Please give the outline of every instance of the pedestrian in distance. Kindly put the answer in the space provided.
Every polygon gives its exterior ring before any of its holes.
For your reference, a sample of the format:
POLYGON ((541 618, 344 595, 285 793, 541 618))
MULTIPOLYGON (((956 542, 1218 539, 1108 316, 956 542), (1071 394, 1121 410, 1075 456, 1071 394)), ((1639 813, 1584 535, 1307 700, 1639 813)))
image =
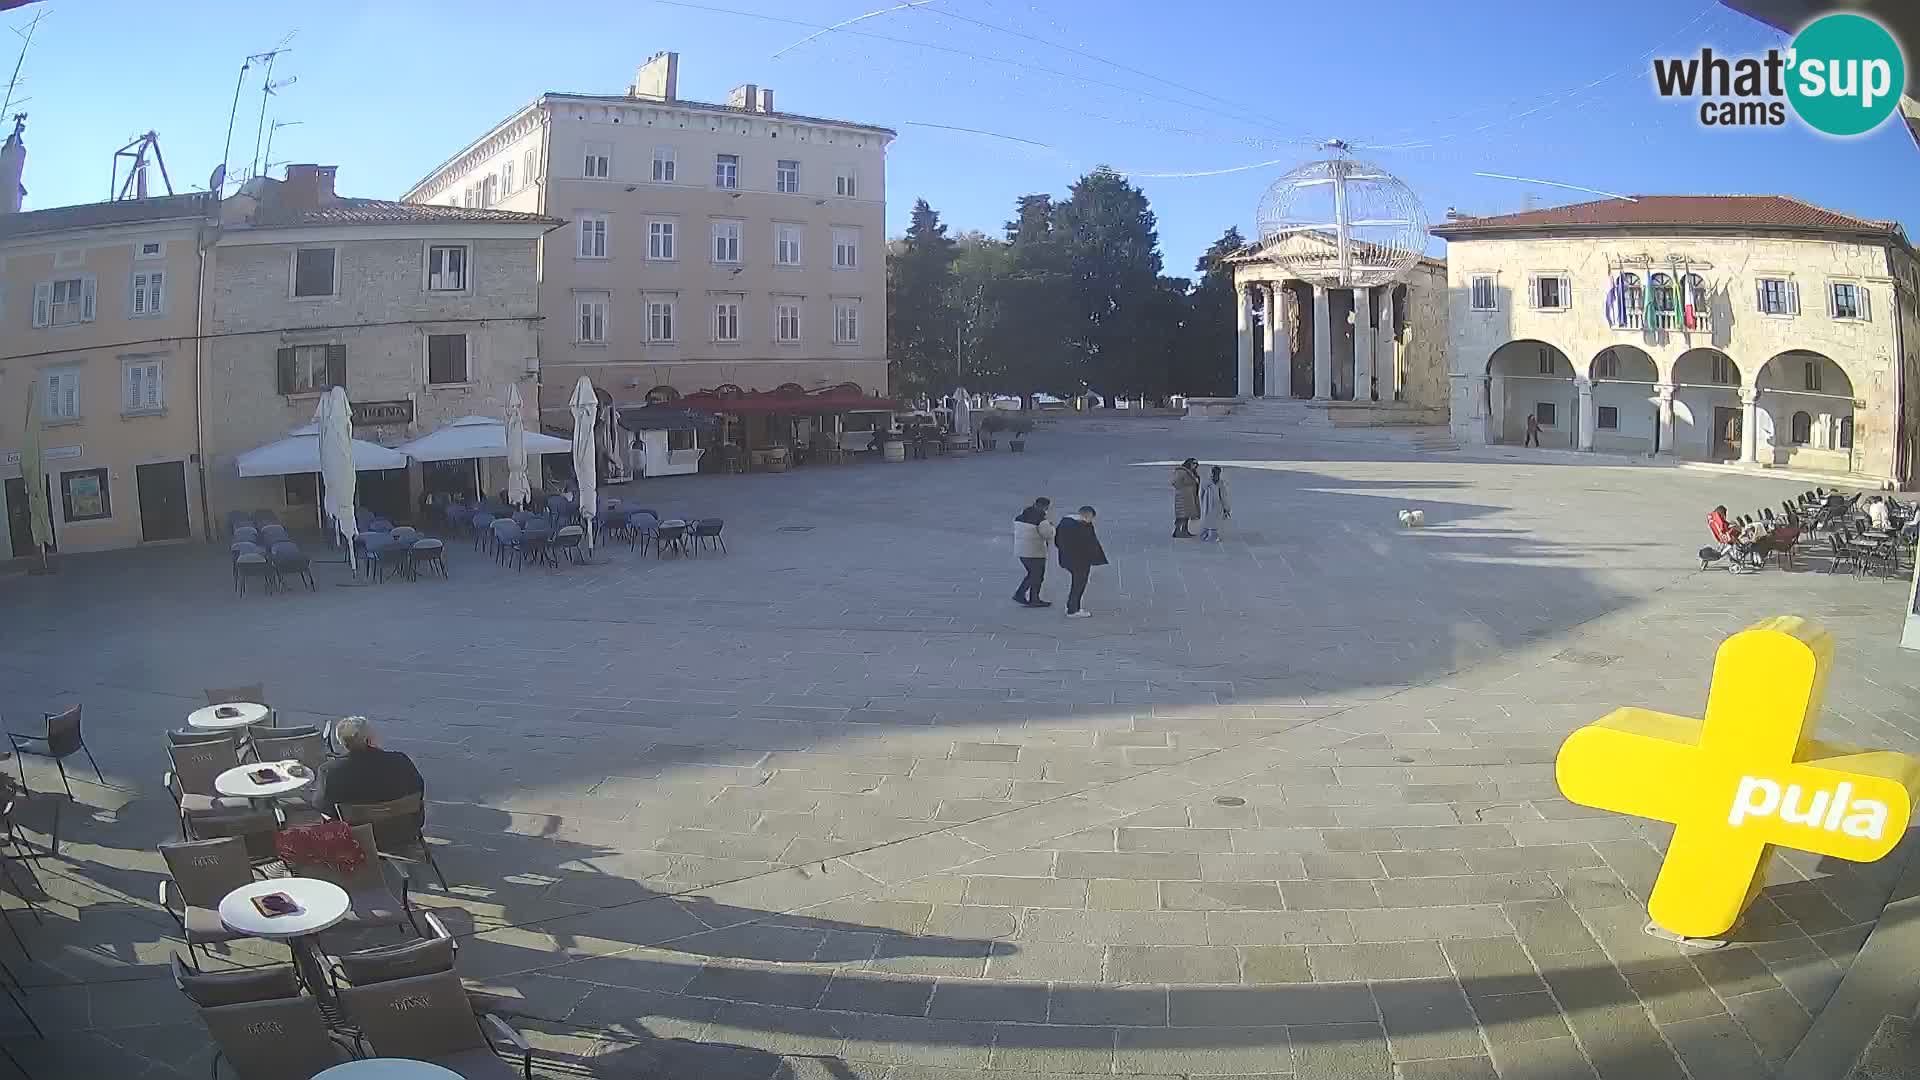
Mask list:
POLYGON ((1095 529, 1096 510, 1090 506, 1082 506, 1075 517, 1062 520, 1056 530, 1055 539, 1060 564, 1070 575, 1071 583, 1066 609, 1067 618, 1090 618, 1092 613, 1081 606, 1092 568, 1109 564, 1095 529))
POLYGON ((1049 607, 1051 603, 1040 598, 1040 593, 1046 570, 1047 551, 1055 536, 1055 525, 1049 520, 1050 500, 1041 496, 1014 518, 1012 535, 1016 554, 1024 569, 1024 576, 1013 597, 1015 602, 1027 607, 1049 607))
POLYGON ((1525 426, 1525 446, 1538 448, 1540 444, 1540 423, 1536 414, 1530 414, 1526 417, 1525 426))
POLYGON ((1174 469, 1170 482, 1173 492, 1173 504, 1175 523, 1172 536, 1176 538, 1189 538, 1193 536, 1189 528, 1189 522, 1200 515, 1199 496, 1200 479, 1199 465, 1196 459, 1188 458, 1174 469))
POLYGON ((1207 479, 1203 482, 1199 492, 1200 515, 1199 520, 1201 531, 1198 537, 1204 542, 1218 542, 1220 538, 1219 531, 1222 521, 1231 517, 1231 510, 1226 481, 1221 466, 1213 466, 1207 479))

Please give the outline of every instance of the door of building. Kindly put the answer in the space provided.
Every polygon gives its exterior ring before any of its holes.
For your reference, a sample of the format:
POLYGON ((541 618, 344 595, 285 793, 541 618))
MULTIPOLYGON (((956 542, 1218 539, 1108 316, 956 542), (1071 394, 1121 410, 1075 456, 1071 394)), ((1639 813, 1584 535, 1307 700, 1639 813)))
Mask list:
MULTIPOLYGON (((5 502, 13 557, 29 557, 37 554, 33 542, 30 516, 24 478, 12 478, 5 481, 5 502)), ((53 504, 49 497, 49 515, 53 504)), ((48 481, 48 491, 50 496, 50 481, 48 481)), ((54 548, 57 550, 57 535, 54 548)))
POLYGON ((1739 408, 1715 407, 1713 421, 1714 442, 1712 446, 1714 460, 1736 460, 1740 459, 1743 434, 1742 412, 1739 408))
POLYGON ((408 469, 361 470, 356 475, 357 502, 376 516, 398 524, 412 522, 415 516, 415 508, 411 501, 408 469))
POLYGON ((175 461, 139 465, 135 472, 143 540, 149 542, 189 538, 191 534, 184 463, 175 461))

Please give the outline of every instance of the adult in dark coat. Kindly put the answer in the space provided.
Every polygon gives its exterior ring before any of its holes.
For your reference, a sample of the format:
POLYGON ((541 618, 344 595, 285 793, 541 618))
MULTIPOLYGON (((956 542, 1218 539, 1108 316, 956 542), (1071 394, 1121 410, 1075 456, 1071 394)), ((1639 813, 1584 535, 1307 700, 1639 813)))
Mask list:
POLYGON ((1178 538, 1192 537, 1188 522, 1201 515, 1199 495, 1200 482, 1199 465, 1196 459, 1188 458, 1174 469, 1170 481, 1173 492, 1173 506, 1175 522, 1172 536, 1178 538))
POLYGON ((1070 618, 1089 618, 1092 614, 1080 606, 1093 567, 1107 565, 1108 560, 1095 530, 1096 511, 1090 506, 1081 506, 1076 516, 1062 520, 1056 528, 1055 538, 1060 566, 1070 574, 1071 583, 1065 614, 1070 618))

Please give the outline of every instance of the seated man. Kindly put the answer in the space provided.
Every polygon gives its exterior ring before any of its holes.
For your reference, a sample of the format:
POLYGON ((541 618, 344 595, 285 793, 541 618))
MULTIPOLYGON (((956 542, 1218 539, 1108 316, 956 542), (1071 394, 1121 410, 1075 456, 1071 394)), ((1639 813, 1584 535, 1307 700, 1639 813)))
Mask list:
MULTIPOLYGON (((330 762, 323 769, 315 805, 330 814, 339 803, 366 804, 380 803, 424 792, 424 782, 410 758, 402 752, 379 749, 371 722, 365 717, 353 716, 342 719, 335 727, 335 735, 348 752, 346 756, 330 762)), ((424 805, 417 824, 424 824, 424 805)))
POLYGON ((1728 521, 1725 505, 1719 505, 1711 511, 1707 519, 1711 534, 1717 543, 1722 545, 1723 553, 1729 560, 1729 571, 1735 573, 1751 572, 1756 569, 1749 545, 1742 542, 1739 528, 1728 521))

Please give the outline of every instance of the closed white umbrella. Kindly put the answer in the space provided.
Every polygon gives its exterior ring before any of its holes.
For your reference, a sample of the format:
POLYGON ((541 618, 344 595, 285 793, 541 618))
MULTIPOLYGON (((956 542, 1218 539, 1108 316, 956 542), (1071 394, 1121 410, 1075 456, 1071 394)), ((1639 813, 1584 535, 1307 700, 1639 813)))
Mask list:
POLYGON ((527 471, 527 462, 523 399, 517 383, 508 383, 504 405, 507 469, 507 493, 509 503, 516 508, 523 508, 530 499, 530 489, 527 471))
POLYGON ((584 522, 585 542, 590 552, 593 544, 593 516, 597 508, 595 424, 598 402, 589 378, 583 375, 579 378, 569 403, 573 419, 572 447, 579 509, 584 522))
POLYGON ((355 510, 356 484, 350 406, 345 389, 336 385, 322 397, 315 418, 320 438, 320 468, 325 490, 325 508, 334 523, 335 534, 341 537, 345 544, 349 566, 358 573, 353 553, 353 541, 358 532, 355 510))
POLYGON ((47 493, 41 426, 42 414, 38 407, 41 384, 37 383, 30 387, 26 399, 26 413, 20 464, 27 498, 32 539, 41 557, 40 573, 47 571, 47 551, 54 543, 47 493))
POLYGON ((970 435, 972 431, 971 410, 969 398, 964 388, 956 388, 953 393, 954 403, 952 420, 954 433, 961 435, 970 435))

